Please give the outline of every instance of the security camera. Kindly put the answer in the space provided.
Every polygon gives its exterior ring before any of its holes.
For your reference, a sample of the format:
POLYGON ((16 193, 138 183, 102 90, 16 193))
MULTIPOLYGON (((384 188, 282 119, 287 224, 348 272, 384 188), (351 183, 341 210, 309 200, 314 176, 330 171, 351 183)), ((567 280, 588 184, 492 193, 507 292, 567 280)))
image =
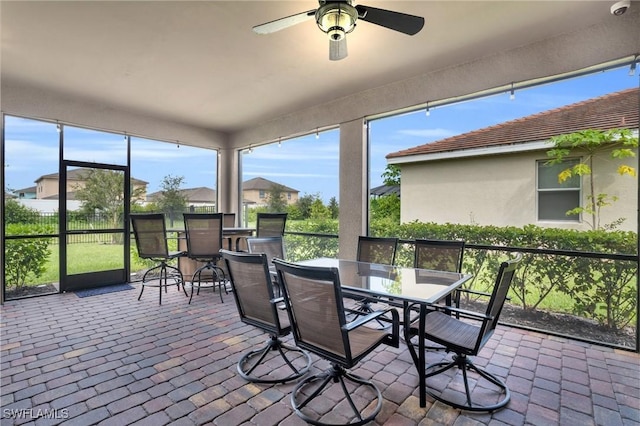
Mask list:
POLYGON ((631 5, 631 1, 629 0, 622 0, 612 5, 610 10, 612 15, 618 16, 623 15, 631 5))

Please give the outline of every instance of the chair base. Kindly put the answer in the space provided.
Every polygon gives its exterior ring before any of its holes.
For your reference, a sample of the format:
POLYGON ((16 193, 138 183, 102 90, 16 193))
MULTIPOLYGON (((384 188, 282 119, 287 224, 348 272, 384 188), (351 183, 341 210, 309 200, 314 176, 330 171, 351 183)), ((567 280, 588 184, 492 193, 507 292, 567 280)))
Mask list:
POLYGON ((450 362, 439 362, 428 365, 425 369, 425 379, 444 372, 452 368, 458 368, 462 371, 466 397, 466 403, 461 403, 444 398, 441 394, 437 394, 427 387, 427 393, 433 398, 443 403, 458 409, 473 412, 492 412, 505 407, 510 402, 510 391, 504 382, 496 376, 474 365, 472 361, 462 354, 453 355, 453 360, 450 362), (499 393, 504 393, 504 397, 498 402, 494 404, 483 404, 472 401, 468 378, 468 371, 473 371, 486 380, 494 385, 499 389, 499 393))
MULTIPOLYGON (((325 426, 334 426, 334 424, 324 423, 305 414, 302 410, 314 399, 319 396, 329 383, 339 383, 346 399, 353 410, 354 416, 349 423, 341 423, 341 425, 357 426, 366 424, 372 421, 382 409, 382 394, 376 385, 372 382, 348 372, 342 367, 332 362, 331 368, 322 373, 307 378, 301 381, 294 389, 291 398, 292 405, 297 415, 303 420, 312 425, 325 426), (377 402, 375 409, 369 414, 364 417, 362 412, 358 410, 346 386, 346 381, 352 382, 359 386, 365 386, 370 388, 376 396, 377 402), (319 381, 321 381, 320 385, 311 391, 310 395, 301 401, 299 397, 305 387, 310 386, 319 381)), ((332 403, 333 405, 336 397, 332 397, 332 403)), ((367 403, 367 407, 371 405, 367 403)))
MULTIPOLYGON (((202 266, 195 271, 192 276, 190 297, 188 303, 190 304, 192 300, 194 291, 194 287, 198 287, 196 293, 198 296, 201 287, 209 287, 209 285, 203 285, 202 274, 205 270, 212 270, 212 283, 210 286, 215 293, 216 284, 219 289, 221 303, 224 303, 222 292, 223 287, 226 295, 228 291, 226 287, 226 276, 224 272, 221 268, 210 262, 208 263, 202 266)), ((206 279, 205 282, 209 282, 206 279)))
POLYGON ((187 297, 186 289, 184 287, 184 280, 181 271, 175 267, 162 262, 162 263, 146 271, 142 278, 142 282, 141 291, 138 298, 139 301, 142 296, 145 286, 154 287, 159 287, 159 304, 162 305, 162 288, 164 287, 166 294, 168 285, 177 285, 179 292, 181 283, 183 286, 183 291, 187 297), (149 274, 153 271, 160 269, 160 271, 157 284, 147 280, 149 274), (167 280, 173 280, 176 282, 169 284, 167 280))
POLYGON ((297 380, 308 372, 312 364, 312 360, 309 354, 305 351, 285 344, 276 336, 273 334, 263 347, 259 349, 251 351, 244 355, 237 364, 237 368, 239 375, 248 381, 255 383, 285 383, 291 381, 297 380), (267 378, 267 376, 261 376, 251 375, 254 371, 262 362, 270 351, 278 351, 281 356, 292 371, 292 373, 285 377, 279 377, 267 378), (288 352, 299 353, 306 361, 306 365, 301 367, 296 367, 291 359, 287 355, 288 352))

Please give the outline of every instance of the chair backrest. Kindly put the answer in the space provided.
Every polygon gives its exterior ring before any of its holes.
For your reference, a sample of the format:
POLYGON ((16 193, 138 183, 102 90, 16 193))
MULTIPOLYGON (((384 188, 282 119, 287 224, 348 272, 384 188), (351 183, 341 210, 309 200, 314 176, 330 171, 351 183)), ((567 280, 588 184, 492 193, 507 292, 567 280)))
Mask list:
POLYGON ((290 330, 288 318, 285 312, 279 315, 279 310, 276 305, 273 285, 269 273, 267 257, 263 254, 253 254, 242 252, 235 252, 222 249, 221 253, 228 270, 234 297, 241 320, 246 323, 281 336, 287 334, 290 330))
POLYGON ((167 258, 169 254, 167 241, 167 237, 165 221, 165 217, 163 213, 138 213, 134 214, 130 214, 130 217, 133 229, 139 257, 148 259, 161 258, 167 258))
POLYGON ((465 245, 465 242, 461 240, 440 240, 416 239, 414 253, 414 268, 427 269, 455 272, 461 272, 465 245))
POLYGON ((282 236, 283 237, 288 213, 258 213, 257 218, 257 226, 256 237, 265 237, 282 236))
POLYGON ((352 364, 351 351, 347 332, 342 328, 346 322, 339 276, 337 268, 302 266, 276 259, 274 263, 278 272, 279 281, 284 292, 284 296, 296 345, 331 361, 336 362, 349 368, 352 364))
POLYGON ((249 253, 264 253, 267 257, 269 263, 270 265, 274 258, 285 259, 285 251, 283 237, 278 236, 276 237, 257 237, 247 238, 247 244, 249 253))
POLYGON ((236 220, 235 222, 236 214, 234 213, 223 213, 223 227, 226 228, 232 228, 236 226, 236 220))
POLYGON ((382 264, 393 265, 395 264, 395 260, 398 238, 388 237, 379 237, 359 236, 357 251, 357 261, 382 264))
POLYGON ((184 213, 183 215, 186 233, 187 251, 187 256, 194 259, 215 259, 220 257, 219 251, 222 247, 223 218, 222 213, 184 213))
POLYGON ((517 268, 523 257, 519 252, 515 258, 501 263, 490 299, 487 306, 486 315, 490 320, 484 322, 480 334, 477 345, 477 349, 481 348, 484 344, 492 335, 496 327, 508 293, 509 289, 517 268))

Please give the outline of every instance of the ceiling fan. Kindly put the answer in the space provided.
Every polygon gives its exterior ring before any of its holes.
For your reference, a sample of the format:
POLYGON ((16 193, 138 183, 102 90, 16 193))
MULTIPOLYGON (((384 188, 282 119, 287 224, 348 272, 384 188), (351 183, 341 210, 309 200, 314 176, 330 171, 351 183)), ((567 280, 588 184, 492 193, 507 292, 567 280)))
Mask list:
POLYGON ((347 50, 346 35, 354 30, 358 19, 410 35, 416 35, 424 26, 424 18, 403 13, 361 5, 353 5, 353 0, 319 0, 319 8, 282 18, 252 27, 254 32, 260 34, 269 34, 314 18, 319 28, 329 36, 330 44, 329 55, 331 60, 339 60, 347 57, 347 50))

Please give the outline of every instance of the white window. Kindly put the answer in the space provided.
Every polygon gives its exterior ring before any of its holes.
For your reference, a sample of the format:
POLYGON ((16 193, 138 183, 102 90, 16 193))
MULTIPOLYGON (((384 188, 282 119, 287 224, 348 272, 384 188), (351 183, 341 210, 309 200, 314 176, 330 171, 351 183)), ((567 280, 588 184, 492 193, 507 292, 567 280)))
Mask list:
POLYGON ((581 206, 581 180, 579 176, 574 176, 561 183, 558 180, 559 173, 568 168, 578 163, 578 159, 570 159, 558 164, 548 165, 546 160, 537 161, 537 186, 538 208, 538 221, 567 221, 576 222, 580 220, 578 214, 566 215, 567 211, 574 209, 581 206))

